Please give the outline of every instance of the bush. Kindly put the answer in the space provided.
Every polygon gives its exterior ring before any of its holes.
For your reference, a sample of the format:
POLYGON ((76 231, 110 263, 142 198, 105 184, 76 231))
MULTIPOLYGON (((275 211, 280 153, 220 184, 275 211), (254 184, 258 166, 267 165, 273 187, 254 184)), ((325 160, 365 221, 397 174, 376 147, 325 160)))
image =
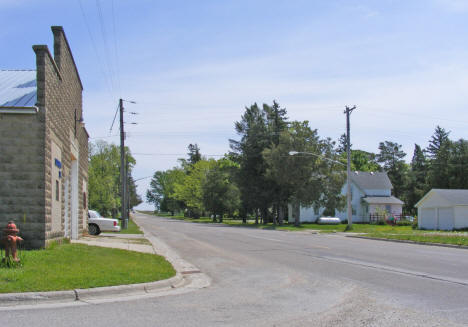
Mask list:
POLYGON ((418 222, 417 217, 415 217, 412 223, 412 229, 418 229, 418 222))
POLYGON ((380 220, 373 221, 369 224, 374 225, 386 225, 386 221, 383 219, 378 219, 380 220))
POLYGON ((396 225, 399 226, 412 226, 413 224, 414 223, 408 220, 400 220, 398 221, 397 221, 396 225))

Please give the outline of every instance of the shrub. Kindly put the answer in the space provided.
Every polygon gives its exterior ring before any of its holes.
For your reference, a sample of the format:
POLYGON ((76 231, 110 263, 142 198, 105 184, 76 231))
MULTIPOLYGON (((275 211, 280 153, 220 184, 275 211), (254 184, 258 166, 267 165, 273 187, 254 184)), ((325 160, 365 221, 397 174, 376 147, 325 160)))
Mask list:
POLYGON ((397 221, 396 225, 399 226, 411 226, 414 224, 411 221, 407 220, 401 220, 397 221))
POLYGON ((418 222, 417 217, 415 217, 412 223, 412 229, 418 229, 418 222))
POLYGON ((373 221, 369 224, 374 225, 386 225, 386 221, 383 219, 378 219, 380 220, 373 221))

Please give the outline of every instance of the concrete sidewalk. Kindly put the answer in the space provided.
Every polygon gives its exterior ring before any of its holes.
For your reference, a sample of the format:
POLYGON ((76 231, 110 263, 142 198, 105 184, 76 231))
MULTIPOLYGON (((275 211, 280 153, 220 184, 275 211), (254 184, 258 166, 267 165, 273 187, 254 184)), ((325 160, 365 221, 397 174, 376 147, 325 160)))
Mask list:
POLYGON ((93 246, 97 246, 122 249, 133 251, 148 253, 157 254, 153 246, 150 241, 145 238, 142 234, 116 234, 104 233, 97 236, 89 236, 83 237, 78 240, 70 241, 73 243, 85 244, 93 246))
POLYGON ((135 284, 84 289, 77 289, 65 291, 39 292, 11 293, 0 294, 0 307, 27 306, 40 304, 69 303, 71 304, 80 301, 83 303, 89 303, 103 301, 111 301, 118 298, 121 299, 126 297, 133 298, 159 292, 166 294, 168 291, 179 288, 187 287, 191 289, 207 287, 211 282, 206 275, 202 274, 196 277, 187 275, 187 271, 199 270, 197 268, 181 259, 160 240, 153 235, 148 234, 148 238, 141 234, 102 233, 100 236, 86 236, 71 242, 74 243, 85 244, 93 246, 99 246, 162 255, 174 266, 176 273, 174 277, 164 280, 154 282, 135 284))

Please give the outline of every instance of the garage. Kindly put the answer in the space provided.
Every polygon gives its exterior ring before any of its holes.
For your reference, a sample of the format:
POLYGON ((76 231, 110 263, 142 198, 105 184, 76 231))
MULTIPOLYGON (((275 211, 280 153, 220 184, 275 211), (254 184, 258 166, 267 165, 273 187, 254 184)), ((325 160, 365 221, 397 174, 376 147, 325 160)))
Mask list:
POLYGON ((436 228, 436 229, 445 230, 452 230, 454 229, 454 225, 453 208, 438 208, 438 224, 436 228))
POLYGON ((418 226, 420 229, 441 230, 448 230, 468 228, 468 190, 444 189, 432 189, 415 205, 418 210, 418 226))
POLYGON ((433 208, 423 208, 421 214, 418 214, 418 217, 422 216, 426 217, 424 218, 425 222, 424 227, 426 229, 437 229, 437 219, 436 212, 437 214, 437 209, 433 208))

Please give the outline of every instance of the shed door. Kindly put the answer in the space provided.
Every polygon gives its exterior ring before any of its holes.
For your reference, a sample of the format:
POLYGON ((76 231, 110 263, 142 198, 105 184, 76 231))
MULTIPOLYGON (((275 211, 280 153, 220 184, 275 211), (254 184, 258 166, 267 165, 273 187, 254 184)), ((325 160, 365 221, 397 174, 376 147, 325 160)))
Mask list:
POLYGON ((432 208, 423 208, 421 211, 421 217, 417 218, 420 219, 420 225, 422 228, 429 229, 437 229, 437 222, 436 209, 432 208))
POLYGON ((452 230, 454 227, 454 221, 453 208, 438 208, 438 229, 445 230, 452 230))

